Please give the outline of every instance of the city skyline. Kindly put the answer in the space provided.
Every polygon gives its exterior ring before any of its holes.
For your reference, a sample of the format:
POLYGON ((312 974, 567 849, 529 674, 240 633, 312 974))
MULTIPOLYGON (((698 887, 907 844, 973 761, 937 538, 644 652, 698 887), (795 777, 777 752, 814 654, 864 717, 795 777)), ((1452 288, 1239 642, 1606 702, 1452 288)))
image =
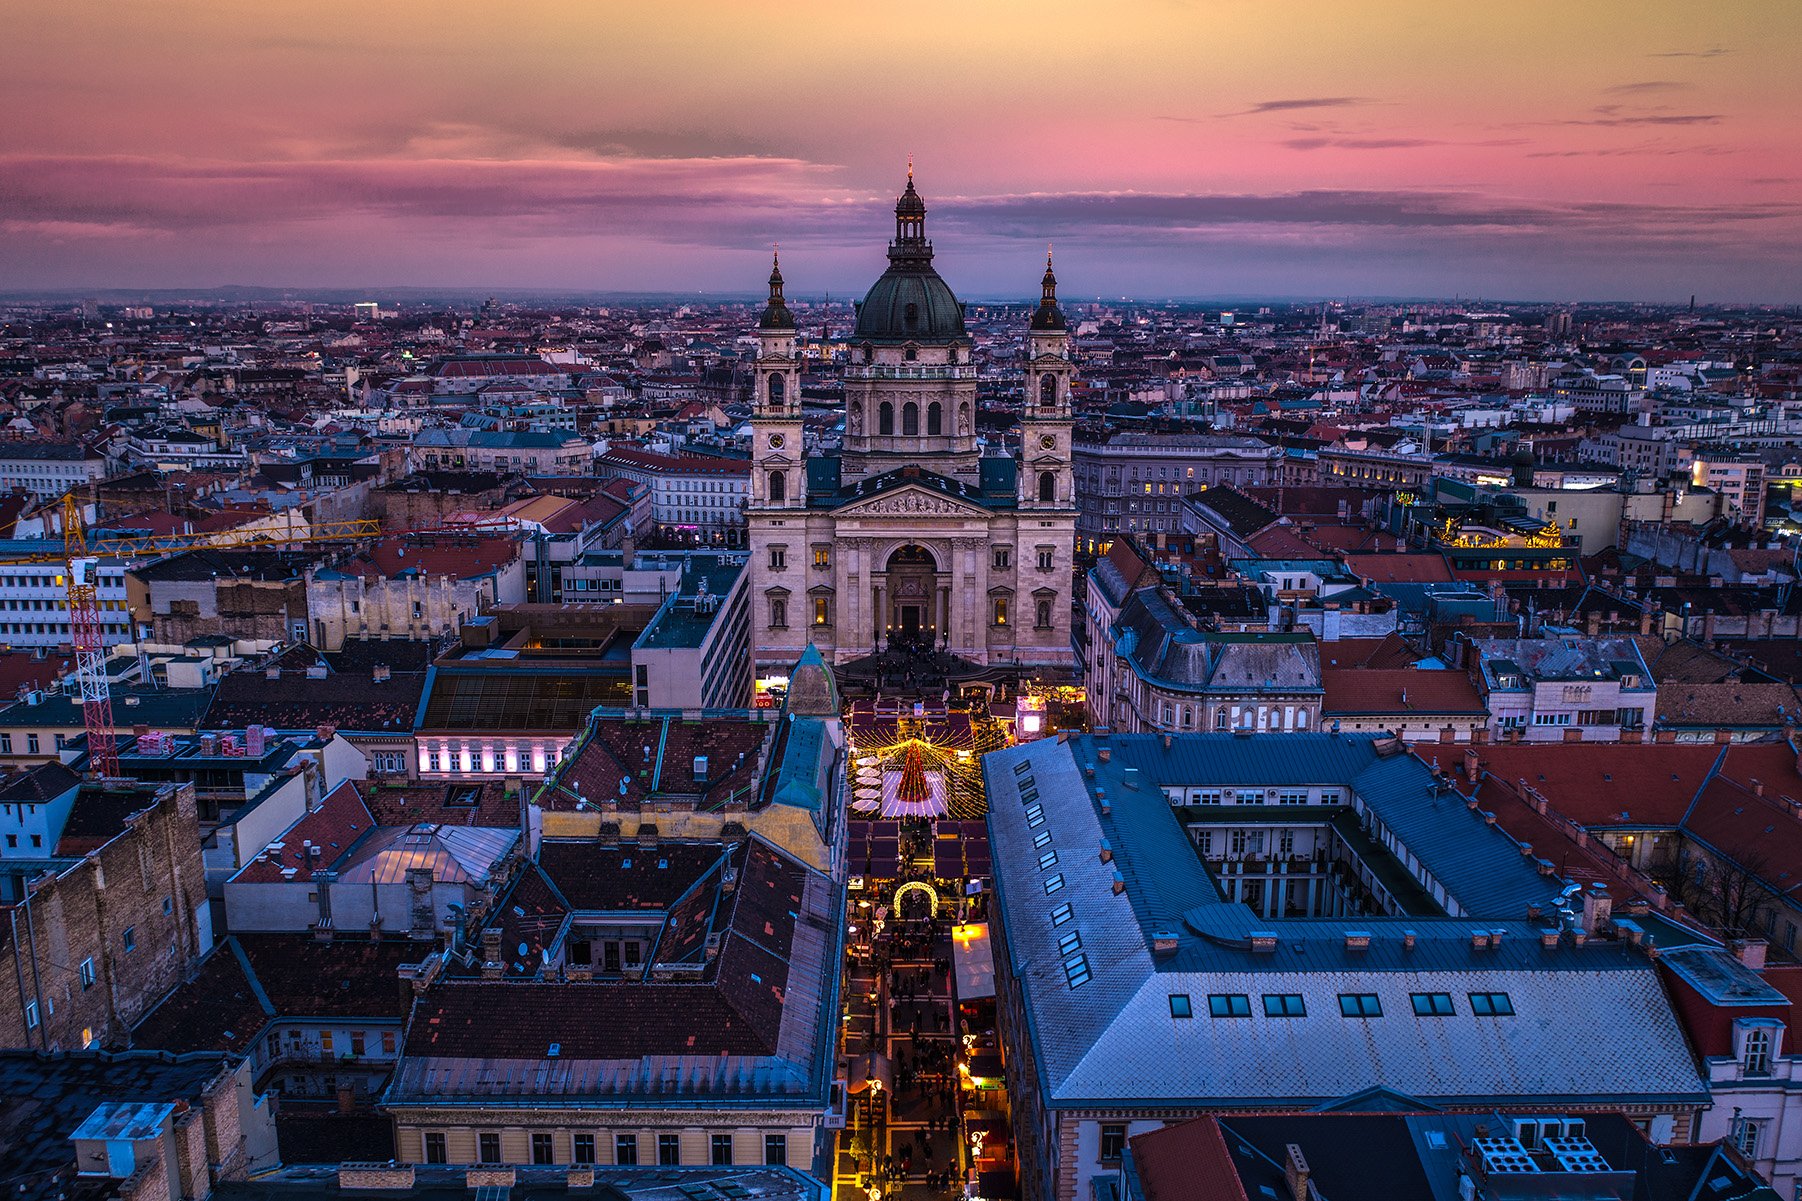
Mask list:
POLYGON ((1516 6, 1502 17, 1401 3, 1349 11, 1309 3, 1257 10, 1166 2, 1101 14, 1077 5, 914 6, 901 16, 801 5, 774 22, 758 10, 702 4, 656 13, 574 6, 258 6, 202 4, 33 6, 16 15, 0 95, 16 118, 0 136, 0 250, 8 290, 252 287, 750 294, 778 241, 794 293, 851 295, 877 266, 908 156, 915 160, 947 280, 963 296, 1030 298, 1048 240, 1072 298, 1371 296, 1792 303, 1802 298, 1802 112, 1783 82, 1794 75, 1802 13, 1771 3, 1700 12, 1681 5, 1516 6))

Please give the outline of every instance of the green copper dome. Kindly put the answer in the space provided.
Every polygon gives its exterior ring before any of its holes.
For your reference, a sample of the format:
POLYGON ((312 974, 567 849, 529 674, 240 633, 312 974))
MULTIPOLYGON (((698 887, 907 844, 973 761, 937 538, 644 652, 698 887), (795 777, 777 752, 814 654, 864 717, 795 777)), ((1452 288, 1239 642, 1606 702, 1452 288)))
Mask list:
POLYGON ((914 188, 911 172, 906 187, 896 206, 896 237, 889 249, 889 266, 858 307, 854 338, 861 341, 890 343, 968 341, 962 305, 932 266, 932 247, 925 237, 925 204, 914 188))

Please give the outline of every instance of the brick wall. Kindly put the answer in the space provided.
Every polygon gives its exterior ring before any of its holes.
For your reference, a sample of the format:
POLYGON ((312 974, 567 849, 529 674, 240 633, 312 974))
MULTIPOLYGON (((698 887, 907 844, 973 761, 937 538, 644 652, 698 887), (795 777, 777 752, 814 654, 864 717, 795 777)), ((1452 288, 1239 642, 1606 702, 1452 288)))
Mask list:
POLYGON ((0 914, 0 942, 6 962, 0 960, 0 1046, 53 1050, 123 1045, 129 1027, 182 980, 200 956, 195 912, 205 901, 194 792, 186 785, 165 787, 147 807, 127 819, 124 831, 59 875, 46 874, 30 884, 28 900, 0 914), (28 1030, 26 1016, 29 1003, 36 1003, 37 1026, 28 1030))

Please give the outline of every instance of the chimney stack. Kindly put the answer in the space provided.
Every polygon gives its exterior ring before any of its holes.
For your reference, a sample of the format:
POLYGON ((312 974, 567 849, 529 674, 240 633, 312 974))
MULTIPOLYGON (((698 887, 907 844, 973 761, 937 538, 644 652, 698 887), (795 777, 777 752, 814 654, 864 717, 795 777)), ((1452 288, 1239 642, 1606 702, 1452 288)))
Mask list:
POLYGON ((1473 749, 1465 749, 1463 758, 1464 775, 1467 783, 1474 785, 1478 782, 1480 771, 1480 760, 1478 752, 1473 749))
POLYGON ((1582 930, 1592 936, 1598 936, 1612 923, 1612 901, 1608 894, 1606 885, 1596 881, 1582 893, 1582 930))
POLYGON ((1307 1160, 1298 1144, 1288 1143, 1285 1149, 1284 1175, 1290 1194, 1291 1201, 1309 1201, 1311 1191, 1310 1186, 1311 1173, 1307 1160))

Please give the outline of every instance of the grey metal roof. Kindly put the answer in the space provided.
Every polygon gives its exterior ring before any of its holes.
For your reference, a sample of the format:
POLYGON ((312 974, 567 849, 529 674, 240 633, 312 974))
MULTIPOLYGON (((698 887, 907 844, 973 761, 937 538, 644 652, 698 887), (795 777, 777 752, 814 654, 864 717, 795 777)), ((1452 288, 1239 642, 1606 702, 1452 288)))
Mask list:
MULTIPOLYGON (((1022 985, 1029 1039, 1045 1104, 1204 1108, 1255 1102, 1320 1104, 1380 1086, 1438 1103, 1505 1100, 1547 1104, 1622 1098, 1700 1100, 1706 1091, 1651 963, 1625 945, 1600 941, 1546 949, 1525 921, 1438 918, 1265 921, 1241 905, 1222 901, 1159 788, 1176 763, 1223 781, 1352 785, 1379 761, 1369 740, 1291 735, 1252 738, 1173 736, 1168 751, 1156 735, 1031 743, 985 756, 1000 932, 995 954, 1022 985), (1260 997, 1268 992, 1302 996, 1305 1017, 1265 1018, 1260 997), (1471 992, 1507 992, 1514 1016, 1478 1017, 1471 1010, 1471 992), (1450 994, 1452 1016, 1416 1017, 1410 998, 1415 991, 1450 994), (1250 1018, 1207 1017, 1212 993, 1250 997, 1250 1018), (1383 1016, 1346 1019, 1338 1002, 1344 993, 1375 994, 1383 1016), (1062 937, 1077 933, 1086 979, 1067 970, 1062 937), (1055 867, 1041 870, 1033 838, 1043 833, 1061 854, 1055 867), (1476 949, 1470 937, 1475 927, 1503 931, 1499 947, 1476 949), (1248 936, 1261 927, 1279 934, 1275 951, 1254 951, 1248 936), (1170 995, 1188 994, 1194 1018, 1172 1017, 1170 995), (1368 950, 1347 948, 1350 930, 1372 932, 1368 950), (1066 903, 1070 920, 1054 925, 1053 913, 1066 903), (1051 871, 1062 876, 1061 888, 1044 891, 1051 871), (1175 949, 1154 956, 1154 937, 1175 949), (1416 931, 1411 951, 1400 934, 1416 931)), ((1373 793, 1408 784, 1401 756, 1364 781, 1373 793)), ((1469 838, 1471 815, 1460 805, 1441 816, 1469 838)))

